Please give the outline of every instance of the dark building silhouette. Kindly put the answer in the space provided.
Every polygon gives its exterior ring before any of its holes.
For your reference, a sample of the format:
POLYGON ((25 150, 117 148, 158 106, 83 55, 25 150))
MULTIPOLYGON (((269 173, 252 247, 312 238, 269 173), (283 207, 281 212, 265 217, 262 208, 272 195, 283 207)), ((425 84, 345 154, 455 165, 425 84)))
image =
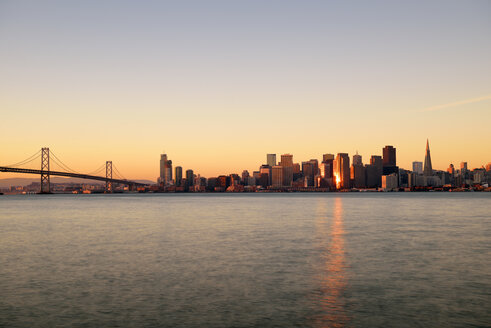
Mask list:
POLYGON ((186 170, 186 178, 188 185, 189 186, 193 186, 194 184, 194 174, 193 170, 189 169, 190 170, 186 170))
POLYGON ((427 140, 426 151, 424 164, 424 168, 423 172, 424 176, 431 176, 433 175, 433 171, 432 167, 430 151, 429 146, 429 142, 427 138, 427 140))

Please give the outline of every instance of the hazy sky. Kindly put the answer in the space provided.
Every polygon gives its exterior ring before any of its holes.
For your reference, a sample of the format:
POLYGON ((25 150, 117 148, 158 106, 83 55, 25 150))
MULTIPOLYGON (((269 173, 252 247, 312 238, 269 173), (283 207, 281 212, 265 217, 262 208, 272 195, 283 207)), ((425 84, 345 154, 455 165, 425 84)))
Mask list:
POLYGON ((266 153, 293 153, 295 163, 321 157, 323 153, 348 152, 351 156, 358 150, 366 163, 372 154, 381 155, 384 144, 396 146, 398 165, 408 169, 414 160, 423 161, 426 141, 429 137, 434 168, 441 169, 467 161, 472 169, 491 161, 491 1, 172 1, 0 1, 0 166, 22 160, 44 146, 50 147, 66 164, 79 171, 91 171, 111 159, 126 177, 157 179, 159 156, 164 150, 175 165, 209 176, 255 170, 266 161, 266 153))

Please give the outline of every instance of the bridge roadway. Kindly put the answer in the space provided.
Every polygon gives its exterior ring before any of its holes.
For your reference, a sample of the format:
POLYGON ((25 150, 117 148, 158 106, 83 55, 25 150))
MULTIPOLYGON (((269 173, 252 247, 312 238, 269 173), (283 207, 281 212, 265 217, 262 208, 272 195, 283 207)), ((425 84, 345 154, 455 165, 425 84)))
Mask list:
POLYGON ((44 171, 33 169, 14 168, 8 167, 4 167, 0 166, 0 172, 10 172, 30 174, 48 174, 51 176, 59 176, 72 177, 85 179, 92 180, 105 181, 110 181, 114 183, 122 184, 130 186, 148 186, 148 184, 141 183, 133 181, 128 180, 114 179, 109 179, 105 177, 100 176, 96 176, 84 174, 73 173, 57 171, 44 171))

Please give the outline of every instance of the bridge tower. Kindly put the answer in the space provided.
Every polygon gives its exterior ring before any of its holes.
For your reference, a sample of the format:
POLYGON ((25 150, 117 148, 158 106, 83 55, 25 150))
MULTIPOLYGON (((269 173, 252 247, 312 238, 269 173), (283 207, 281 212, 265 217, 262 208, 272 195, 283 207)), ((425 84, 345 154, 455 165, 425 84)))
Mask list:
POLYGON ((41 151, 41 176, 40 193, 43 194, 51 193, 50 190, 50 162, 49 149, 48 147, 44 147, 41 151))
POLYGON ((112 161, 106 161, 106 183, 105 192, 107 193, 111 193, 113 190, 113 182, 110 180, 108 179, 112 179, 112 161))

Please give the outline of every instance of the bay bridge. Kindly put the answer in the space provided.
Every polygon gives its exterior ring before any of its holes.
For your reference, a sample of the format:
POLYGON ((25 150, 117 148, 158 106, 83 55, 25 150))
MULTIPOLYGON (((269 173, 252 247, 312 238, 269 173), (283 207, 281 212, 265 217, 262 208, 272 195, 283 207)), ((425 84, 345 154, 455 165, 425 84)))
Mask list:
POLYGON ((58 176, 78 178, 105 182, 105 192, 110 193, 114 191, 114 184, 118 184, 127 185, 131 189, 138 187, 148 186, 148 184, 138 182, 125 179, 123 175, 118 170, 112 161, 107 161, 96 170, 88 173, 81 173, 72 169, 62 162, 47 146, 26 159, 17 163, 5 166, 0 166, 0 172, 8 172, 28 174, 36 174, 40 175, 40 194, 46 194, 51 193, 50 176, 58 176), (25 168, 26 165, 40 160, 40 169, 25 168), (60 170, 50 170, 54 163, 60 170))

